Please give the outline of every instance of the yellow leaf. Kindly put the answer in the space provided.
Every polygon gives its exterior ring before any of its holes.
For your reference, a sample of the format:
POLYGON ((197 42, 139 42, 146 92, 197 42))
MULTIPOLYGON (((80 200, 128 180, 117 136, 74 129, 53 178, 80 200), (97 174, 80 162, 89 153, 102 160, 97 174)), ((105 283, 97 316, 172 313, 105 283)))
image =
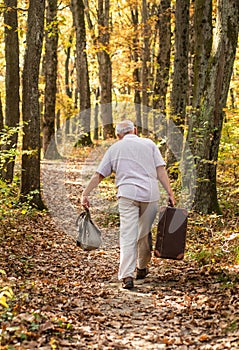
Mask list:
POLYGON ((51 347, 53 350, 57 348, 56 344, 55 346, 56 340, 52 337, 49 343, 51 346, 51 347))
POLYGON ((9 307, 6 301, 8 300, 6 298, 3 294, 0 298, 0 304, 4 307, 8 308, 9 307))
POLYGON ((4 295, 9 298, 12 298, 13 296, 13 292, 10 290, 6 290, 5 292, 4 290, 4 295))
POLYGON ((7 287, 3 287, 1 290, 0 296, 1 295, 5 295, 9 298, 11 298, 15 295, 14 294, 11 287, 5 286, 7 287))

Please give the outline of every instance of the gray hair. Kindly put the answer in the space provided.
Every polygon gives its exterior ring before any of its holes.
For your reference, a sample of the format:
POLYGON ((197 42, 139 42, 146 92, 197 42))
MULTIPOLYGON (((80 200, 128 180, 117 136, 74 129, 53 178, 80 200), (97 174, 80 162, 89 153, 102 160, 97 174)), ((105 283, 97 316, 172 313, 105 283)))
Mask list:
POLYGON ((126 134, 126 133, 134 130, 134 125, 132 121, 128 120, 123 120, 125 121, 122 121, 116 125, 116 134, 118 135, 122 135, 126 134))

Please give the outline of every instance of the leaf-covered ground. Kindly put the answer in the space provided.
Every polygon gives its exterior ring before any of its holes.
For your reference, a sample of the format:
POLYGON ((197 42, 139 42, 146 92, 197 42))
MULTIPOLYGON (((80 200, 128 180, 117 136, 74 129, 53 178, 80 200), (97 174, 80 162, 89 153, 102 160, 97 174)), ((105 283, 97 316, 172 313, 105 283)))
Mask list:
MULTIPOLYGON (((50 215, 37 213, 29 215, 23 210, 11 217, 7 216, 1 220, 0 237, 1 244, 0 253, 0 316, 1 328, 0 332, 1 350, 54 349, 68 350, 73 349, 180 349, 239 349, 239 305, 238 232, 238 213, 225 210, 224 216, 213 215, 204 217, 191 213, 189 219, 187 250, 184 261, 178 262, 153 258, 149 274, 144 281, 136 281, 134 290, 130 291, 123 290, 117 278, 119 257, 118 236, 118 216, 114 211, 105 211, 96 207, 93 211, 94 218, 103 231, 104 246, 99 251, 85 252, 76 246, 74 238, 61 230, 50 215)), ((78 203, 79 189, 74 181, 69 181, 72 187, 69 191, 72 203, 78 203)), ((108 184, 108 196, 110 191, 108 184)))
POLYGON ((14 299, 8 301, 8 308, 1 307, 1 349, 147 349, 239 349, 239 333, 238 270, 234 269, 219 269, 210 265, 201 265, 186 257, 183 262, 165 261, 153 258, 150 273, 144 281, 136 281, 134 290, 126 291, 122 289, 117 277, 119 250, 117 245, 92 252, 84 252, 77 247, 72 237, 58 230, 48 215, 37 215, 28 219, 23 217, 3 225, 1 232, 1 269, 7 273, 1 275, 1 285, 13 287, 14 299))

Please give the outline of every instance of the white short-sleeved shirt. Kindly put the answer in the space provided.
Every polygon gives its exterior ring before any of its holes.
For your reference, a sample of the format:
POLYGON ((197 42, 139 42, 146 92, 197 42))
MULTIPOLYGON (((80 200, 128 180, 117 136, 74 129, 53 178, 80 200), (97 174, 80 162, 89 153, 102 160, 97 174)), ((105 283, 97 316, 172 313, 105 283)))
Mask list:
POLYGON ((143 202, 148 202, 157 201, 160 196, 156 169, 159 165, 164 167, 165 163, 159 150, 152 140, 144 138, 141 138, 134 134, 126 134, 123 139, 116 142, 108 149, 96 171, 105 177, 109 176, 113 171, 116 176, 116 186, 118 190, 117 197, 124 197, 143 202))

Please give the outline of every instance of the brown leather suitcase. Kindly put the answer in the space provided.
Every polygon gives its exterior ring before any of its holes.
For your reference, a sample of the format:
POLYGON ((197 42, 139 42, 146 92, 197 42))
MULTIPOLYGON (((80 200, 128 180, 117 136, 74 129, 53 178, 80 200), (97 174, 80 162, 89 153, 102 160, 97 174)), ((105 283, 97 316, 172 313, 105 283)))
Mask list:
POLYGON ((155 257, 169 259, 178 260, 182 260, 184 257, 184 255, 186 240, 187 220, 188 216, 187 210, 179 208, 167 206, 165 206, 160 209, 155 248, 154 253, 155 257))

